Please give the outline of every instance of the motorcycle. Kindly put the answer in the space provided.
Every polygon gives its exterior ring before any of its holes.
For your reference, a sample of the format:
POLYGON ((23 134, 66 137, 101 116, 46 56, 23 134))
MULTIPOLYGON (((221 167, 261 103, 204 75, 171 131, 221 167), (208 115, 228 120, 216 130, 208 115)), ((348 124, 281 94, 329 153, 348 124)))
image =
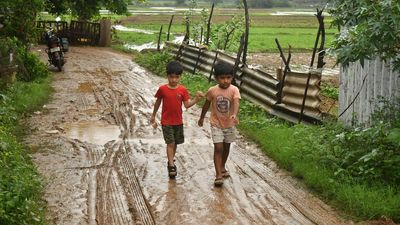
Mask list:
POLYGON ((62 68, 65 63, 64 52, 68 52, 68 40, 65 38, 60 38, 57 36, 52 28, 47 28, 47 29, 44 34, 44 37, 47 47, 45 51, 47 53, 49 60, 48 58, 49 63, 53 65, 58 68, 59 71, 62 71, 62 68))

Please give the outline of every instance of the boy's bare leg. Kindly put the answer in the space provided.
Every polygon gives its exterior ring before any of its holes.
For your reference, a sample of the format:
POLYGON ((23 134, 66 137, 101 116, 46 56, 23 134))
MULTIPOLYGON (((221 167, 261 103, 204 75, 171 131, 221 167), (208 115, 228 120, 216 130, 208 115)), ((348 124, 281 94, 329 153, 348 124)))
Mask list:
POLYGON ((174 164, 174 159, 176 151, 177 145, 174 143, 170 143, 172 144, 167 144, 167 154, 168 162, 169 166, 173 166, 174 164))
POLYGON ((222 168, 223 162, 223 152, 224 150, 223 143, 214 143, 214 163, 216 174, 216 178, 222 178, 222 172, 223 166, 222 168))
POLYGON ((225 165, 227 161, 230 151, 230 143, 225 143, 224 141, 223 146, 222 161, 222 173, 227 171, 225 167, 225 165))

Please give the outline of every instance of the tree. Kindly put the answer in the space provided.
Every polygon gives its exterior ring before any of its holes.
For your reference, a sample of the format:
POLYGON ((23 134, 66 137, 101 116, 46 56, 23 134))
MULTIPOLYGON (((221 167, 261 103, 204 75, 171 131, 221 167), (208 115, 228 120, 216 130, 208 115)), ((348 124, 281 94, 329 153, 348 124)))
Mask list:
POLYGON ((0 31, 0 36, 11 37, 15 37, 19 40, 26 45, 31 42, 36 38, 36 33, 35 22, 37 13, 43 10, 44 5, 43 0, 33 0, 29 1, 21 0, 0 0, 0 8, 1 22, 4 27, 0 31))
MULTIPOLYGON (((81 21, 88 21, 94 17, 99 15, 99 10, 103 8, 109 10, 113 13, 118 14, 124 14, 128 12, 127 7, 131 1, 127 0, 46 0, 46 8, 51 14, 55 14, 57 15, 70 13, 75 16, 81 21)), ((135 0, 141 2, 145 2, 145 0, 135 0)))
POLYGON ((367 0, 331 0, 333 7, 330 12, 334 17, 334 24, 343 29, 334 42, 332 49, 337 58, 338 62, 345 66, 351 62, 360 61, 362 66, 365 60, 378 56, 385 60, 394 60, 394 69, 400 72, 400 4, 398 0, 367 0))

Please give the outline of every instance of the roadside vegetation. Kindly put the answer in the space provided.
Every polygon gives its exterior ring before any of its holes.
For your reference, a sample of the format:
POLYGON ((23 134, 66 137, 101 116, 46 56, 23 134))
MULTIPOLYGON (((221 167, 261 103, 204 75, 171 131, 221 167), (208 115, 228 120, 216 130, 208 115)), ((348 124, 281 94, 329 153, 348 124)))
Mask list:
POLYGON ((19 69, 14 76, 13 80, 9 80, 0 79, 0 224, 15 225, 26 224, 33 225, 45 224, 44 214, 45 210, 45 204, 41 199, 42 194, 43 182, 36 168, 31 161, 28 154, 29 150, 22 143, 22 137, 26 131, 24 124, 20 123, 25 116, 37 109, 48 99, 51 92, 50 83, 51 78, 46 66, 41 62, 37 56, 25 51, 25 47, 17 40, 5 38, 0 38, 0 52, 5 53, 13 50, 19 69))
MULTIPOLYGON (((376 111, 371 128, 358 127, 354 128, 346 128, 333 121, 326 121, 320 126, 307 126, 300 124, 292 124, 271 116, 259 107, 245 100, 241 100, 240 113, 240 123, 238 127, 241 133, 257 143, 266 154, 277 162, 280 167, 290 171, 292 175, 303 181, 305 185, 336 208, 346 217, 360 221, 365 220, 388 218, 400 222, 400 125, 400 98, 395 104, 385 103, 384 111, 376 111)), ((157 74, 164 76, 166 63, 172 58, 165 52, 160 53, 135 54, 135 61, 157 74)), ((192 94, 199 90, 206 91, 213 83, 209 84, 205 75, 184 73, 182 82, 192 94)))

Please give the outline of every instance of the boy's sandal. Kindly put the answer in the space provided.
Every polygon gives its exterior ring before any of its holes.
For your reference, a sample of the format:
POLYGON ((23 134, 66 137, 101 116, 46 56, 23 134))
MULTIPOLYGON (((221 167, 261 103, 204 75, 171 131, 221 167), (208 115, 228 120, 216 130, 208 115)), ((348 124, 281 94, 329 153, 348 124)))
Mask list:
POLYGON ((173 166, 169 166, 168 164, 167 168, 168 170, 168 174, 170 178, 174 178, 177 174, 177 169, 175 165, 173 166))
POLYGON ((229 171, 223 171, 222 174, 223 178, 227 178, 231 176, 230 175, 229 171))
POLYGON ((224 179, 222 178, 216 178, 214 182, 214 185, 217 187, 221 187, 223 185, 224 181, 224 179))

